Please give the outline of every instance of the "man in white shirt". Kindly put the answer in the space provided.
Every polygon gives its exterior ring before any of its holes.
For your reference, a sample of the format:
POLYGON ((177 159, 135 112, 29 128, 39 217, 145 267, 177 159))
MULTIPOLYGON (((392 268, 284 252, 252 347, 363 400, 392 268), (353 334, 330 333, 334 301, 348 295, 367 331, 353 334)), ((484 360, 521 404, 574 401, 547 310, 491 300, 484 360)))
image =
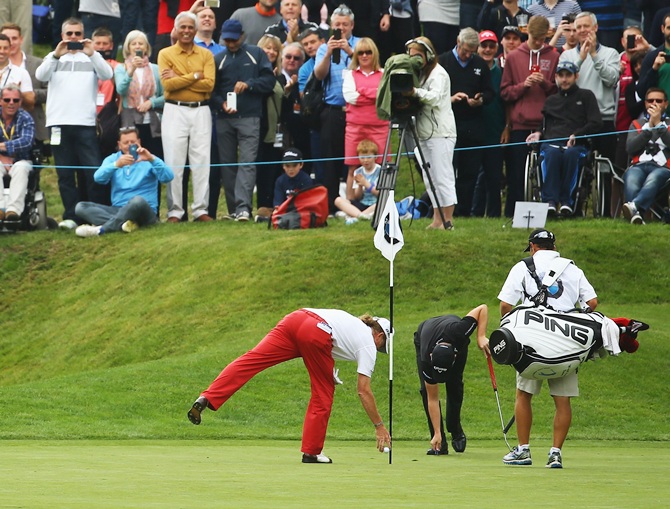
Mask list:
POLYGON ((358 376, 357 389, 362 405, 375 428, 377 449, 382 452, 385 446, 390 446, 390 435, 385 426, 376 405, 370 382, 375 365, 377 352, 386 353, 388 339, 391 333, 390 323, 387 319, 365 315, 357 318, 344 311, 333 309, 310 309, 304 308, 288 314, 273 328, 257 346, 228 365, 194 403, 187 415, 192 423, 198 425, 201 421, 201 413, 207 408, 217 410, 250 379, 260 372, 277 364, 301 357, 310 376, 312 394, 304 420, 302 445, 302 463, 333 463, 330 458, 322 454, 336 383, 341 383, 334 368, 336 359, 356 362, 358 376))
MULTIPOLYGON (((576 306, 595 310, 598 304, 597 295, 581 269, 569 260, 561 258, 555 247, 555 235, 546 229, 536 229, 531 233, 526 250, 531 252, 531 258, 520 261, 512 268, 499 294, 501 316, 506 316, 517 302, 522 301, 526 305, 538 304, 537 296, 546 296, 540 304, 558 312, 574 310, 576 306), (551 282, 545 279, 545 275, 553 270, 556 274, 551 282)), ((577 372, 564 377, 548 380, 549 390, 555 404, 556 411, 554 421, 553 446, 550 451, 547 467, 554 468, 562 468, 561 448, 569 430, 572 414, 570 399, 579 395, 577 372)), ((532 417, 531 398, 540 392, 542 380, 532 380, 521 377, 517 372, 516 385, 515 418, 519 445, 502 459, 504 464, 511 465, 532 465, 529 445, 532 417)))
POLYGON ((33 109, 35 102, 35 94, 33 90, 32 81, 28 72, 23 68, 13 65, 10 60, 11 41, 7 35, 0 33, 0 90, 9 84, 17 85, 21 91, 23 108, 29 111, 33 109))
POLYGON ((110 80, 113 76, 112 68, 94 48, 92 40, 84 38, 84 26, 80 19, 70 18, 62 24, 62 38, 53 52, 47 54, 35 73, 36 78, 49 83, 46 109, 47 127, 51 127, 51 145, 56 165, 60 192, 64 208, 63 220, 59 226, 66 229, 75 229, 79 221, 75 213, 75 205, 86 198, 97 203, 109 204, 108 190, 93 181, 93 171, 100 166, 102 159, 96 133, 96 105, 98 89, 98 80, 110 80))

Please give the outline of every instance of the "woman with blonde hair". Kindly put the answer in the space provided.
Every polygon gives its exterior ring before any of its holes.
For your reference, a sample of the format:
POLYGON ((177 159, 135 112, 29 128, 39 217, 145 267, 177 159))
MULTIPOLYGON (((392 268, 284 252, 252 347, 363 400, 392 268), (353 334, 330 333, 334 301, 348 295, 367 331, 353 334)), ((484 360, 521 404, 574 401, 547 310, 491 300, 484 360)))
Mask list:
POLYGON ((257 215, 254 221, 259 222, 270 217, 273 206, 274 185, 276 180, 282 173, 280 162, 282 154, 282 147, 278 146, 279 136, 283 136, 281 128, 281 107, 285 81, 282 71, 282 58, 283 46, 280 39, 276 36, 271 34, 266 34, 260 38, 257 44, 265 53, 273 68, 276 79, 274 88, 263 106, 263 113, 261 119, 261 125, 259 147, 257 157, 257 162, 266 164, 258 164, 256 174, 257 202, 257 215))
POLYGON ((161 125, 159 114, 164 105, 163 87, 161 83, 157 64, 150 63, 151 47, 145 33, 139 30, 133 30, 127 36, 123 45, 124 64, 116 67, 114 76, 116 89, 122 100, 121 123, 122 127, 136 127, 143 145, 152 153, 162 158, 161 125))
MULTIPOLYGON (((347 179, 346 193, 349 200, 354 199, 353 180, 353 172, 359 165, 357 146, 364 139, 373 140, 382 151, 386 144, 389 126, 389 122, 378 118, 376 111, 376 96, 383 72, 380 63, 379 50, 372 39, 364 37, 356 43, 349 69, 343 70, 343 81, 342 90, 346 103, 345 154, 345 163, 349 168, 347 179)), ((382 156, 378 154, 377 163, 381 163, 382 156)))

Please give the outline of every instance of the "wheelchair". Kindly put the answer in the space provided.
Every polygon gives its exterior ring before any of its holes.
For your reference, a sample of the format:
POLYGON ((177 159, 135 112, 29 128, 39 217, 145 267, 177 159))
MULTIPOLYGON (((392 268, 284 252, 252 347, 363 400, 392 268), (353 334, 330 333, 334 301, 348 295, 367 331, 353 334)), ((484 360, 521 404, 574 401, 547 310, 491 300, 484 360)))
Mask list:
MULTIPOLYGON (((47 207, 46 198, 43 192, 40 188, 40 179, 41 167, 45 161, 44 160, 41 149, 36 147, 32 151, 31 156, 33 167, 29 173, 24 210, 18 221, 3 221, 0 227, 0 233, 12 233, 20 230, 27 231, 53 229, 57 229, 57 222, 52 218, 47 215, 47 207)), ((0 207, 4 209, 9 199, 9 176, 5 176, 2 180, 3 186, 2 194, 0 197, 0 207)))
MULTIPOLYGON (((587 217, 590 205, 593 217, 600 217, 604 216, 609 205, 606 201, 606 196, 604 184, 604 174, 608 172, 614 173, 612 164, 608 158, 601 157, 595 150, 590 148, 579 167, 575 192, 573 213, 570 217, 587 217)), ((524 178, 524 197, 525 201, 541 202, 543 181, 541 168, 542 162, 542 156, 540 152, 540 143, 532 143, 526 159, 524 178)))

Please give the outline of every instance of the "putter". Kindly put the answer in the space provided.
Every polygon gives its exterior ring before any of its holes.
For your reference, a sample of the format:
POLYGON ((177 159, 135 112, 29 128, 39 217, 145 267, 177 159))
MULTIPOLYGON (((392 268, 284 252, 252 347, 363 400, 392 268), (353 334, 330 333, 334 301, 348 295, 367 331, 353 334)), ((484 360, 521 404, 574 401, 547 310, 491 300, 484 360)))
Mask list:
POLYGON ((496 399, 500 420, 503 433, 504 440, 510 452, 513 450, 508 441, 506 435, 508 431, 514 422, 515 418, 513 415, 509 422, 505 427, 500 403, 499 398, 496 379, 492 362, 491 356, 488 354, 486 355, 493 389, 496 399))

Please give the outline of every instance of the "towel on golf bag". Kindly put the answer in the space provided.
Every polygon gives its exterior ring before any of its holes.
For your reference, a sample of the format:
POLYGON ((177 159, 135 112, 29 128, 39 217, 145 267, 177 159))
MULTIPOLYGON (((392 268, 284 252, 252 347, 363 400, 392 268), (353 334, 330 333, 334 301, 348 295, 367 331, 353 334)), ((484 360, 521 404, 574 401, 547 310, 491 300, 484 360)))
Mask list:
POLYGON ((577 310, 573 312, 558 312, 542 307, 517 307, 502 319, 501 328, 511 333, 519 351, 512 364, 522 377, 532 379, 560 378, 577 371, 580 364, 590 359, 619 354, 621 350, 619 346, 619 335, 621 330, 615 322, 598 312, 585 313, 577 310))
POLYGON ((327 226, 327 219, 329 210, 327 189, 322 184, 301 189, 296 191, 274 210, 269 224, 275 229, 303 229, 327 226))

